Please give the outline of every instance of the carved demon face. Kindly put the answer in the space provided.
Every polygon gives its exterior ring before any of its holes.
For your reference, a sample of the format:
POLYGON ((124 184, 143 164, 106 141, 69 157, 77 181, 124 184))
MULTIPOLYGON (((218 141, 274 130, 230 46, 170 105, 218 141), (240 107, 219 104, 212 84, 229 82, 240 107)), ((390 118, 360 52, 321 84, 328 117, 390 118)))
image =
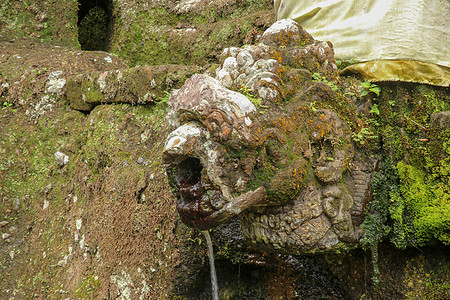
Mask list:
POLYGON ((316 41, 293 21, 276 22, 262 37, 262 43, 257 46, 226 49, 222 56, 223 63, 217 71, 217 79, 199 73, 187 80, 182 88, 172 94, 169 102, 170 108, 168 116, 169 125, 174 129, 167 138, 163 157, 170 183, 177 198, 177 208, 183 222, 190 226, 203 230, 213 227, 236 215, 240 216, 241 228, 245 237, 258 246, 266 249, 291 253, 335 248, 344 244, 357 242, 361 237, 360 218, 366 197, 372 163, 357 152, 352 144, 350 122, 356 121, 356 106, 338 92, 339 86, 332 81, 337 75, 332 49, 329 44, 316 41), (312 73, 323 81, 313 80, 312 73))
POLYGON ((223 87, 218 80, 205 75, 197 74, 190 78, 181 89, 172 94, 170 101, 169 124, 176 129, 168 136, 164 152, 164 159, 171 184, 178 198, 177 207, 183 221, 190 226, 202 229, 210 228, 226 220, 262 200, 265 196, 264 188, 242 194, 246 187, 254 167, 256 158, 255 151, 252 147, 259 121, 255 119, 256 108, 244 95, 234 92, 223 87), (237 148, 245 152, 246 147, 251 153, 242 153, 246 165, 243 171, 239 160, 233 156, 238 155, 237 148))

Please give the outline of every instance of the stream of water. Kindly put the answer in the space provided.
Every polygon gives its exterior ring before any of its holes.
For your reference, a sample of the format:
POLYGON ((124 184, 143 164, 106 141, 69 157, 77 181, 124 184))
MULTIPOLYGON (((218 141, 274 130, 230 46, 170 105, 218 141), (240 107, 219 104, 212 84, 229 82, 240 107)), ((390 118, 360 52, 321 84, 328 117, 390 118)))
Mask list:
POLYGON ((212 288, 212 292, 213 300, 219 300, 218 294, 218 290, 217 277, 214 263, 214 259, 213 248, 211 239, 210 235, 208 231, 202 231, 203 235, 204 235, 207 242, 210 267, 211 280, 212 288))

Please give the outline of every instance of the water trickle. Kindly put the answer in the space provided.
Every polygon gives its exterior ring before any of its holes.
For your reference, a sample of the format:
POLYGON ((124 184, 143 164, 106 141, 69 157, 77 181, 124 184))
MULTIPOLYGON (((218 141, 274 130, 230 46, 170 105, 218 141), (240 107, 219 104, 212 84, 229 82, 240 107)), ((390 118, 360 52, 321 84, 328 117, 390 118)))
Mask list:
POLYGON ((212 292, 213 300, 219 300, 218 294, 218 290, 217 277, 214 262, 214 258, 212 242, 208 231, 202 231, 203 235, 204 235, 207 242, 210 267, 212 289, 212 292))

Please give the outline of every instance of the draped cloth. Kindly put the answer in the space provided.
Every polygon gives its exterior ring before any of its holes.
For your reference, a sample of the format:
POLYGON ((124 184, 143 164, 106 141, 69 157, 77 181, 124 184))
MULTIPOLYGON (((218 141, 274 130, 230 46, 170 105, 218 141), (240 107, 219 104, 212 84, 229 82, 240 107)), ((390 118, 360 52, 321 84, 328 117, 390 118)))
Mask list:
POLYGON ((315 38, 324 41, 331 41, 334 47, 336 60, 357 62, 344 69, 344 72, 358 72, 366 79, 372 81, 402 81, 424 83, 442 86, 450 86, 450 0, 274 0, 276 15, 278 20, 288 18, 295 20, 315 38))

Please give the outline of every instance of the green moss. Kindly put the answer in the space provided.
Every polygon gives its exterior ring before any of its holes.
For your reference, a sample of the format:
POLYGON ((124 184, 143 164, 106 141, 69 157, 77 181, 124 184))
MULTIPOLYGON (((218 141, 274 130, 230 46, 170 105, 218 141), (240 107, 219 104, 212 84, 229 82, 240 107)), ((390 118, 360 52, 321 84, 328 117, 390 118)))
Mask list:
POLYGON ((69 1, 57 0, 46 1, 30 0, 25 1, 5 0, 0 3, 0 37, 17 40, 24 38, 31 38, 38 39, 43 42, 48 42, 61 44, 76 47, 78 47, 76 24, 77 20, 78 1, 74 0, 69 1))
POLYGON ((403 220, 404 211, 402 203, 399 198, 399 185, 400 181, 397 170, 389 158, 385 158, 381 162, 379 167, 380 171, 374 174, 371 181, 371 187, 373 191, 373 196, 366 209, 366 218, 361 226, 365 231, 362 241, 366 245, 373 245, 380 242, 390 234, 393 241, 399 248, 404 248, 408 245, 408 241, 410 237, 405 234, 408 232, 407 225, 403 220), (390 216, 390 210, 396 221, 395 223, 395 229, 388 225, 388 221, 390 216))
POLYGON ((276 169, 270 162, 266 162, 266 166, 264 167, 259 168, 255 169, 252 175, 252 178, 247 187, 248 190, 254 190, 259 187, 261 186, 265 186, 270 182, 274 175, 276 171, 276 169))
POLYGON ((85 277, 84 276, 83 280, 79 286, 75 291, 75 297, 77 297, 77 299, 92 299, 96 297, 98 288, 99 288, 99 278, 93 274, 90 275, 85 277))
POLYGON ((214 62, 225 47, 236 46, 242 46, 247 35, 255 30, 255 24, 261 17, 264 10, 269 11, 271 3, 267 1, 255 1, 258 3, 242 3, 234 7, 222 6, 215 3, 204 8, 187 13, 174 13, 162 5, 153 8, 143 9, 139 7, 132 11, 120 12, 118 7, 114 37, 111 50, 127 61, 130 66, 149 64, 154 65, 175 63, 188 65, 195 64, 203 65, 208 62, 214 62))
POLYGON ((173 22, 168 19, 168 14, 164 9, 160 8, 145 12, 140 13, 135 17, 130 25, 128 30, 119 26, 118 34, 116 40, 121 41, 119 45, 112 45, 114 51, 122 58, 126 60, 130 66, 150 64, 148 65, 166 64, 175 62, 188 64, 185 57, 186 53, 183 49, 183 44, 181 40, 175 36, 173 40, 165 28, 163 27, 173 22))
POLYGON ((449 186, 440 182, 429 182, 425 172, 403 162, 399 162, 397 166, 399 171, 401 187, 401 195, 404 200, 405 208, 413 214, 413 222, 416 232, 416 237, 419 244, 424 244, 434 237, 448 246, 450 243, 450 199, 449 186))
POLYGON ((368 215, 363 225, 366 231, 364 241, 369 244, 388 238, 400 248, 417 245, 424 245, 434 240, 438 240, 445 244, 450 244, 450 142, 450 130, 436 122, 431 124, 431 117, 433 113, 450 109, 450 97, 444 89, 422 85, 406 84, 382 84, 382 92, 378 102, 380 113, 376 118, 378 133, 382 142, 382 151, 387 156, 380 165, 380 172, 374 174, 371 185, 374 193, 366 211, 368 215))
POLYGON ((386 159, 380 166, 380 171, 374 174, 371 184, 374 193, 367 209, 368 214, 362 226, 365 230, 363 242, 367 244, 377 243, 388 237, 398 248, 404 248, 408 246, 423 245, 435 238, 446 244, 450 244, 450 206, 448 186, 441 183, 430 182, 425 172, 401 161, 395 167, 386 159))
MULTIPOLYGON (((9 139, 5 141, 4 147, 8 149, 9 155, 1 160, 0 164, 2 168, 9 171, 11 175, 5 178, 5 183, 1 189, 0 194, 10 197, 22 197, 26 195, 35 195, 43 190, 47 185, 51 183, 47 178, 56 173, 56 165, 54 153, 60 150, 60 146, 66 143, 68 138, 57 134, 56 129, 52 126, 54 123, 47 119, 41 118, 34 128, 14 126, 10 128, 9 139), (23 155, 16 155, 21 152, 23 155)), ((57 183, 52 184, 57 186, 57 183)))

